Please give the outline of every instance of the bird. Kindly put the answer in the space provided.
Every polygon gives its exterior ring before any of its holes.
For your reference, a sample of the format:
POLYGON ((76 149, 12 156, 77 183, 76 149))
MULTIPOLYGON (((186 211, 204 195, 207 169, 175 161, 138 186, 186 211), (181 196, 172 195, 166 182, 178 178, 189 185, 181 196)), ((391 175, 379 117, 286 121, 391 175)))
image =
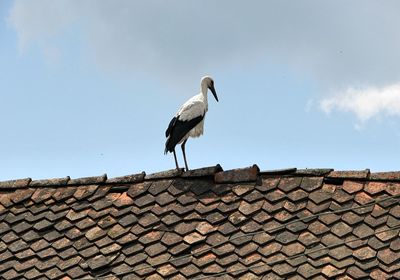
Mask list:
POLYGON ((214 85, 214 81, 209 75, 201 78, 200 87, 200 93, 192 97, 183 104, 170 122, 165 133, 167 139, 165 145, 165 149, 164 153, 173 152, 177 171, 180 169, 178 163, 175 150, 176 144, 181 144, 181 147, 185 164, 186 171, 190 170, 189 169, 187 162, 185 151, 185 145, 189 137, 198 137, 202 135, 204 130, 204 119, 208 109, 208 103, 207 95, 208 93, 208 88, 212 93, 217 102, 219 102, 217 94, 214 85))

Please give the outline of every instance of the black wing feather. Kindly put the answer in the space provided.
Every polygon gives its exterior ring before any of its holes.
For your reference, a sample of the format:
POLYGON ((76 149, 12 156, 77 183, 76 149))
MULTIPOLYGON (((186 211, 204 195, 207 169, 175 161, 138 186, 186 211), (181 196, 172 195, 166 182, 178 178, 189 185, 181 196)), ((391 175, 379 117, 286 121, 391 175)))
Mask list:
POLYGON ((165 134, 167 138, 170 134, 175 124, 175 122, 177 119, 177 117, 174 117, 170 122, 168 127, 165 133, 165 134))
POLYGON ((186 121, 182 121, 175 117, 171 120, 170 124, 166 132, 166 135, 168 138, 165 145, 165 153, 173 151, 175 147, 187 133, 203 120, 204 116, 200 116, 190 120, 186 121))

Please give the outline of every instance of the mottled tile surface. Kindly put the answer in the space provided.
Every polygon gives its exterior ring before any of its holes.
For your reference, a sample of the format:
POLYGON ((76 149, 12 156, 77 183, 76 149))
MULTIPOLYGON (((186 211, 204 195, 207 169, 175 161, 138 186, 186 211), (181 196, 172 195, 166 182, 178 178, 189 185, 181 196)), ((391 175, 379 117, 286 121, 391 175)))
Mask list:
POLYGON ((364 278, 381 279, 400 277, 400 238, 399 234, 400 218, 400 177, 398 172, 372 173, 368 171, 296 170, 294 169, 260 172, 257 166, 226 171, 219 166, 186 173, 179 172, 161 173, 145 177, 145 173, 110 179, 103 176, 78 179, 22 180, 8 181, 0 185, 0 279, 77 279, 115 275, 106 279, 194 279, 227 272, 218 279, 352 279, 364 278))

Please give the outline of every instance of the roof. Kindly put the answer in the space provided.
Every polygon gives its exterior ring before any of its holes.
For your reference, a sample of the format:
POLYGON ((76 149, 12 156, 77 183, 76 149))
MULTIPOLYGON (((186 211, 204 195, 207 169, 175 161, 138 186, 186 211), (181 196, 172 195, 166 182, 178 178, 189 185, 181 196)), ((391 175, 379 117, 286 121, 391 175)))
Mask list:
POLYGON ((42 180, 25 179, 0 182, 0 275, 5 279, 207 279, 214 277, 220 279, 325 279, 334 277, 349 279, 366 277, 377 279, 392 277, 400 278, 400 264, 398 260, 400 252, 400 172, 336 171, 329 169, 291 169, 260 172, 256 165, 246 168, 224 171, 218 166, 185 172, 173 170, 149 175, 143 173, 111 179, 104 176, 75 179, 65 178, 42 180))

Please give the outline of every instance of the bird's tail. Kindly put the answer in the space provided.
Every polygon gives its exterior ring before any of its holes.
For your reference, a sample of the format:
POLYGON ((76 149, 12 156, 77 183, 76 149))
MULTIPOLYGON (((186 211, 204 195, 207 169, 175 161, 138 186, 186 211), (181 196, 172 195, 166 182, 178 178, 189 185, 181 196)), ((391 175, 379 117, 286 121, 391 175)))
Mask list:
POLYGON ((172 152, 170 142, 170 137, 168 137, 166 141, 164 153, 165 154, 169 153, 167 152, 172 152))

